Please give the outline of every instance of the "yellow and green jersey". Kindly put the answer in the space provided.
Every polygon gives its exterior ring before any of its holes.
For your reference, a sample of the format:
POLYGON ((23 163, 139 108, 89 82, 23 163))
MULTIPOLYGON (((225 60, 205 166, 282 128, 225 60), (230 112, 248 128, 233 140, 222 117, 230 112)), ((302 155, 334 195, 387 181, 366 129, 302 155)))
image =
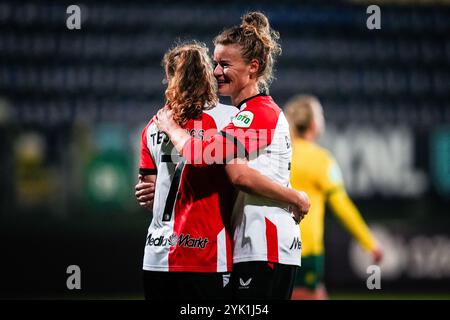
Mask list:
POLYGON ((334 158, 327 150, 314 143, 298 138, 294 138, 292 142, 293 152, 292 162, 291 183, 294 189, 305 191, 309 196, 311 204, 310 210, 300 224, 302 240, 302 256, 319 255, 323 253, 324 247, 323 240, 325 205, 327 200, 332 210, 346 228, 355 238, 363 248, 370 251, 374 250, 376 246, 375 241, 372 235, 357 209, 346 193, 343 183, 341 171, 334 158))

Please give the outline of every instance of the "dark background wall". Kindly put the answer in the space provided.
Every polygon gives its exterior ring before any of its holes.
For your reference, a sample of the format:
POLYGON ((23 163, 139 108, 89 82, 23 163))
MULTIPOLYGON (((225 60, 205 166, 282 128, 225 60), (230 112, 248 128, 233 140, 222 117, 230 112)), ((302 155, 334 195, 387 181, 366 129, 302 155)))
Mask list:
MULTIPOLYGON (((151 216, 134 202, 133 191, 137 173, 139 132, 163 103, 163 69, 159 66, 164 52, 178 40, 199 39, 213 49, 211 39, 225 27, 238 23, 247 10, 262 10, 268 15, 274 28, 280 32, 283 52, 276 66, 276 78, 270 92, 281 107, 294 93, 316 94, 324 105, 328 128, 321 142, 333 152, 342 168, 348 191, 387 250, 383 270, 383 292, 403 291, 428 293, 448 291, 450 278, 450 7, 445 4, 411 5, 381 4, 381 30, 367 30, 367 3, 315 1, 239 2, 171 1, 169 6, 161 1, 90 1, 81 3, 82 30, 67 30, 67 4, 48 2, 21 2, 4 0, 0 4, 0 292, 1 298, 90 297, 142 297, 140 273, 145 235, 151 216), (82 269, 82 291, 68 291, 66 268, 74 263, 82 269)), ((326 280, 331 291, 365 291, 365 266, 370 263, 330 214, 326 225, 326 280)))

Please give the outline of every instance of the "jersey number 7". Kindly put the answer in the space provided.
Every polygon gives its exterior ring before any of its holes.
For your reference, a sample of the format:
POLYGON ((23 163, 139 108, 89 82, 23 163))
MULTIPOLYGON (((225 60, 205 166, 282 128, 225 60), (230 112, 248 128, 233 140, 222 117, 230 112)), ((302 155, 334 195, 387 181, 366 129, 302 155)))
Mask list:
POLYGON ((185 163, 185 159, 184 159, 180 157, 178 164, 176 166, 175 170, 169 190, 163 214, 162 221, 166 222, 171 220, 175 202, 176 198, 177 198, 178 190, 180 184, 182 173, 185 163))

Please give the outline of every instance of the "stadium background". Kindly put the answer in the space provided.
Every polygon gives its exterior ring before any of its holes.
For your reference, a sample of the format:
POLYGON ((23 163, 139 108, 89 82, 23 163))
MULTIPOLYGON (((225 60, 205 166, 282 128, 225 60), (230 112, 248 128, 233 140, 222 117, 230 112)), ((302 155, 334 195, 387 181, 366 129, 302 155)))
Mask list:
POLYGON ((169 6, 162 1, 92 1, 76 3, 81 7, 81 30, 67 30, 66 3, 1 0, 0 9, 0 298, 142 298, 141 264, 145 234, 151 216, 135 203, 133 189, 137 176, 139 131, 163 103, 163 72, 160 63, 164 51, 177 40, 199 39, 212 48, 212 38, 225 27, 238 23, 241 14, 258 8, 268 14, 273 26, 281 35, 283 54, 279 60, 271 93, 281 107, 294 93, 316 94, 324 104, 328 128, 321 142, 332 150, 341 165, 348 190, 385 249, 385 260, 381 266, 381 290, 370 291, 366 287, 368 256, 363 254, 331 215, 326 220, 326 281, 332 298, 450 298, 450 1, 253 1, 241 2, 171 1, 169 6), (80 265, 82 290, 69 291, 66 287, 68 265, 80 265), (381 8, 381 30, 368 30, 366 7, 377 3, 381 8))

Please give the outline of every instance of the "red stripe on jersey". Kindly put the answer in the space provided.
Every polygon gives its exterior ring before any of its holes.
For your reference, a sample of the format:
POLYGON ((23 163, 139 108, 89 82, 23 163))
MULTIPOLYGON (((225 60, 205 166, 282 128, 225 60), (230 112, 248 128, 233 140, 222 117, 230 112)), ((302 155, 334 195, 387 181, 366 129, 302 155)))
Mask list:
POLYGON ((154 161, 151 155, 150 151, 148 147, 147 134, 148 127, 153 123, 153 120, 150 120, 150 121, 143 130, 141 134, 141 142, 140 159, 140 163, 139 165, 140 171, 145 170, 155 170, 156 166, 154 161))
POLYGON ((277 229, 276 225, 272 223, 269 219, 265 218, 266 230, 267 255, 267 259, 268 261, 278 263, 278 242, 277 229))
MULTIPOLYGON (((183 171, 174 210, 174 221, 173 232, 177 235, 185 238, 179 239, 178 245, 171 248, 169 255, 169 271, 210 272, 217 272, 217 237, 224 227, 227 229, 226 238, 226 246, 228 261, 228 271, 231 271, 232 257, 228 225, 231 218, 233 193, 233 188, 227 177, 224 166, 220 165, 213 165, 206 168, 197 168, 192 165, 186 164, 183 171)), ((184 128, 190 129, 191 135, 199 135, 199 130, 205 130, 202 134, 208 135, 208 129, 217 129, 213 118, 204 112, 201 121, 189 121, 184 128)))

